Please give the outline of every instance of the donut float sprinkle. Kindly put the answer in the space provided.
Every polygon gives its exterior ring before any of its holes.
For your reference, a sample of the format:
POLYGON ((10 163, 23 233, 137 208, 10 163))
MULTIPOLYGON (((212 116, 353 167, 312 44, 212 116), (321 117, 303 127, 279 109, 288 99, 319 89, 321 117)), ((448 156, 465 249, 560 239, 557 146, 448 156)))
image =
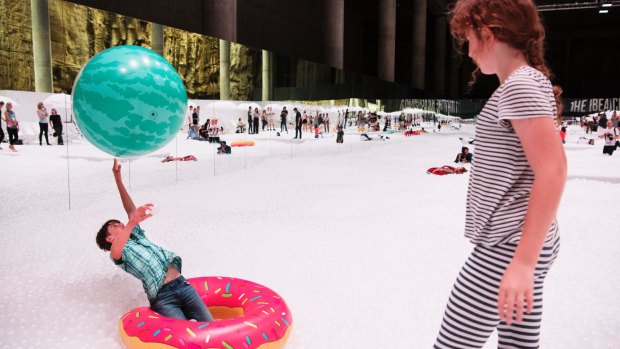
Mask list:
POLYGON ((170 348, 201 349, 280 349, 285 343, 292 330, 292 317, 286 304, 282 298, 270 289, 247 280, 219 277, 201 277, 188 280, 209 308, 216 320, 208 323, 173 319, 164 317, 145 307, 135 309, 122 316, 119 322, 119 330, 121 338, 127 347, 132 349, 145 348, 159 349, 170 348))

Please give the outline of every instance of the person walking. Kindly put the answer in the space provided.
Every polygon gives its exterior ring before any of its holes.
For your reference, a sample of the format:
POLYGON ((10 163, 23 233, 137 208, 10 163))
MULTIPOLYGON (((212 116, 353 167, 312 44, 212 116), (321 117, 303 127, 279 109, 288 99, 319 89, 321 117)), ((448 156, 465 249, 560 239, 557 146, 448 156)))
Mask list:
POLYGON ((567 165, 563 146, 556 132, 557 105, 543 53, 545 33, 536 7, 532 0, 458 0, 450 13, 450 29, 458 44, 468 43, 468 53, 483 74, 498 76, 500 84, 482 110, 476 122, 476 159, 472 164, 466 202, 465 236, 474 244, 473 250, 458 275, 449 298, 434 348, 482 348, 493 331, 498 331, 498 348, 538 348, 543 305, 543 290, 544 280, 559 252, 560 234, 556 217, 566 179, 567 165))

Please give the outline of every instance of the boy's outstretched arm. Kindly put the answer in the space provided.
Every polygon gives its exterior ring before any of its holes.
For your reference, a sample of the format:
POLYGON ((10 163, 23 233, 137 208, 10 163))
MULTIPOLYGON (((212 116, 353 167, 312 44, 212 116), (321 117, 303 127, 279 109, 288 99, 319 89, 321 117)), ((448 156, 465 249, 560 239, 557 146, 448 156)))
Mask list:
POLYGON ((113 169, 112 169, 119 193, 120 194, 123 206, 129 218, 131 219, 132 214, 136 209, 136 208, 122 181, 121 170, 121 165, 115 157, 114 162, 113 169))
POLYGON ((135 208, 129 216, 129 220, 120 233, 116 235, 112 244, 110 252, 113 259, 117 261, 121 259, 123 250, 128 239, 134 227, 141 222, 146 219, 152 216, 151 212, 153 204, 148 203, 139 207, 136 210, 135 208))

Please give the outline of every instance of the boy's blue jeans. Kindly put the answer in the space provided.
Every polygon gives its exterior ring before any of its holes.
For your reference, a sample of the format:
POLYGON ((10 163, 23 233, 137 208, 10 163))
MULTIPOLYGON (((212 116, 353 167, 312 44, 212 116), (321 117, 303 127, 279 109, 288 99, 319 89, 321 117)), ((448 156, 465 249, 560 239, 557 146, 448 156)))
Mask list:
POLYGON ((200 322, 208 322, 214 320, 208 309, 196 291, 182 275, 177 278, 162 286, 156 297, 150 302, 151 309, 161 315, 166 317, 185 320, 194 319, 200 322))

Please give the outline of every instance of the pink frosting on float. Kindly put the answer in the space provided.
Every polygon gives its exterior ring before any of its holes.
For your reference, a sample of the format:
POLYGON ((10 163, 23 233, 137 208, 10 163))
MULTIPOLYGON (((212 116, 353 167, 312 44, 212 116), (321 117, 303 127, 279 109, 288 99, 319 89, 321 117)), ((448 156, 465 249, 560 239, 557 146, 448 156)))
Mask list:
POLYGON ((249 349, 256 348, 263 344, 277 341, 285 336, 286 331, 292 324, 292 317, 284 300, 276 293, 267 287, 245 280, 227 277, 201 277, 187 279, 197 291, 207 306, 222 306, 232 308, 238 307, 243 309, 244 314, 238 317, 206 323, 166 318, 145 307, 134 309, 124 315, 121 319, 122 327, 129 337, 137 337, 144 343, 159 343, 178 348, 197 349, 216 348, 237 349, 249 349))

